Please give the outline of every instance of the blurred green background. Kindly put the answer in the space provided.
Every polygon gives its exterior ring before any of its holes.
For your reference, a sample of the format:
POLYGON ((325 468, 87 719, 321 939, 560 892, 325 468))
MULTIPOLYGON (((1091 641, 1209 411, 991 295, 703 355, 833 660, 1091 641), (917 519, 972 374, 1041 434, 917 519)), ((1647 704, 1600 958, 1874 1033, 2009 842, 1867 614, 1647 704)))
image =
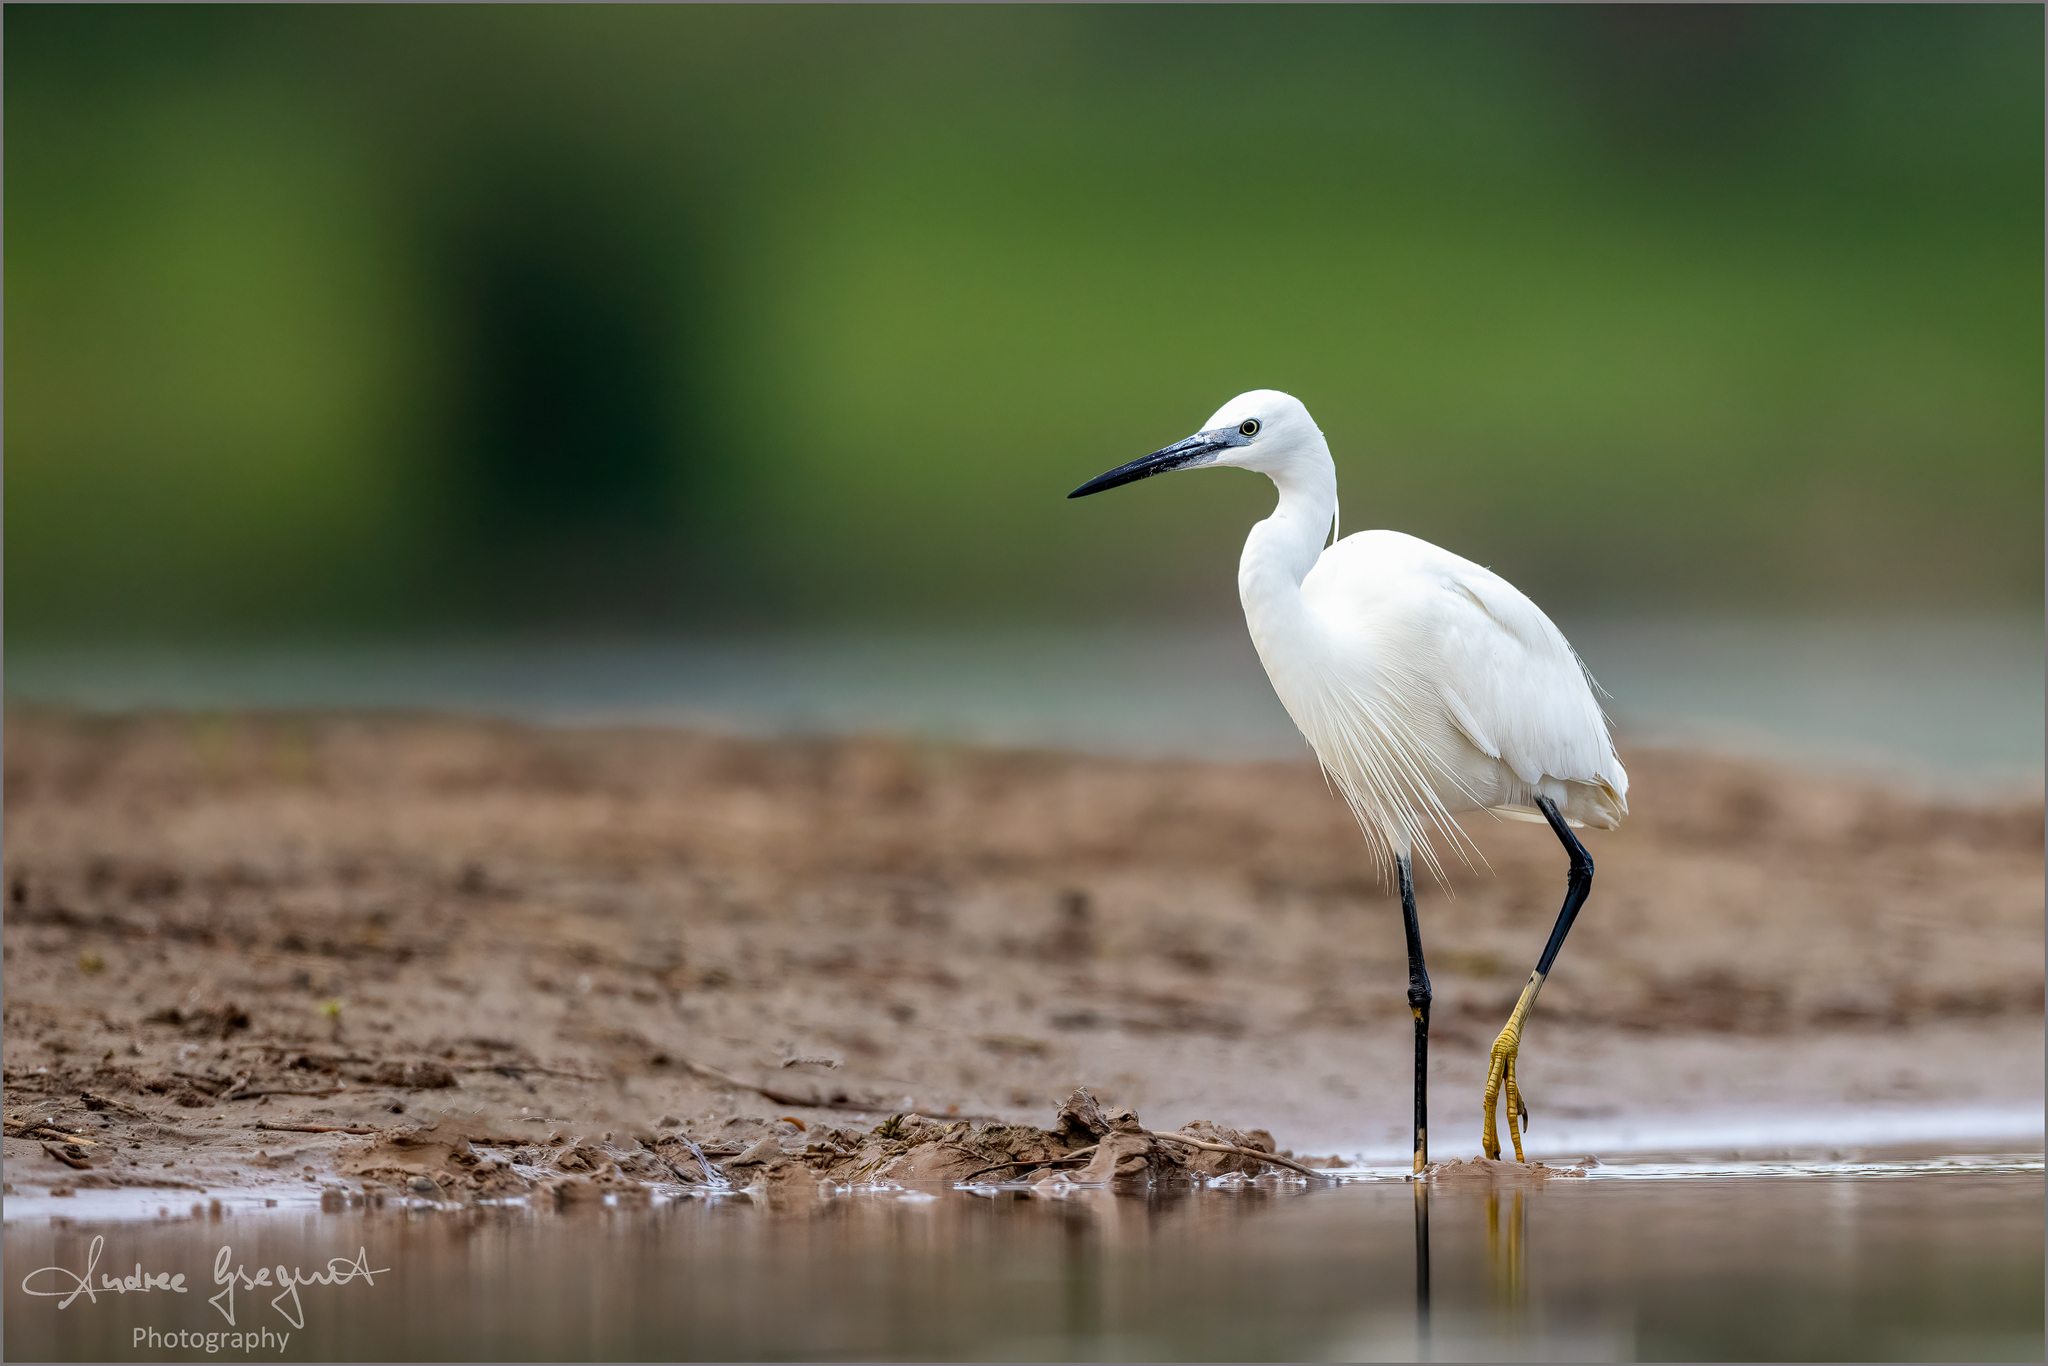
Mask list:
POLYGON ((1551 607, 1572 610, 1940 610, 2038 605, 2042 588, 2042 9, 2038 6, 8 7, 6 608, 10 642, 794 625, 1197 619, 1235 614, 1234 557, 1271 489, 1241 472, 1193 475, 1070 505, 1070 486, 1186 434, 1235 391, 1271 385, 1303 397, 1337 450, 1346 529, 1396 525, 1492 565, 1551 607))

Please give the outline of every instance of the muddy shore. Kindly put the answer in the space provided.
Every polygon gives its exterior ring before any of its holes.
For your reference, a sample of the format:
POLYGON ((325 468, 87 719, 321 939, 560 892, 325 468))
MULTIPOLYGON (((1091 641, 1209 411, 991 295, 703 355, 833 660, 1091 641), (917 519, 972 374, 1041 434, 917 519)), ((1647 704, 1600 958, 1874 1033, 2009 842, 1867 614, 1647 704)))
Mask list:
MULTIPOLYGON (((1058 1109, 1077 1085, 1162 1132, 1200 1118, 1265 1151, 1347 1154, 1404 1141, 1409 1043, 1400 921, 1347 817, 1310 764, 1198 764, 937 747, 880 739, 754 741, 658 730, 542 729, 437 717, 294 715, 93 717, 14 708, 6 729, 5 1156, 9 1188, 405 1188, 420 1174, 445 1197, 705 1179, 691 1142, 729 1179, 755 1169, 947 1180, 1059 1133, 1058 1109), (904 1163, 919 1125, 948 1126, 951 1159, 904 1163)), ((1589 839, 1599 879, 1525 1040, 1523 1075, 1541 1139, 1590 1124, 1760 1106, 1964 1107, 2039 1101, 2042 1080, 2042 804, 1968 806, 1706 755, 1634 750, 1630 824, 1589 839)), ((1547 830, 1470 819, 1487 864, 1420 891, 1436 1003, 1432 1083, 1443 1156, 1470 1156, 1486 1050, 1548 929, 1562 886, 1563 862, 1547 830)), ((1070 1130, 1035 1163, 1087 1146, 1070 1130)))

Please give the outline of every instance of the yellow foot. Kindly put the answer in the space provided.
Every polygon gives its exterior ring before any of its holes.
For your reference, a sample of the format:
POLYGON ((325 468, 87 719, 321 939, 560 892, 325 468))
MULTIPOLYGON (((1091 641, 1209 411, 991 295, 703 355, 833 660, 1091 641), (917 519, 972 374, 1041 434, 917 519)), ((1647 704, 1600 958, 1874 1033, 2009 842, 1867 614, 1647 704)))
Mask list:
POLYGON ((1499 1160, 1501 1153, 1496 1124, 1496 1103, 1505 1092, 1507 1123, 1517 1162, 1525 1161, 1520 1134, 1527 1125, 1528 1111, 1516 1084, 1516 1070, 1522 1025, 1543 981, 1542 974, 1533 972, 1509 1020, 1494 1042, 1484 1097, 1483 1151, 1487 1158, 1499 1160))
POLYGON ((1519 1046, 1518 1032, 1512 1026, 1501 1031, 1494 1044, 1483 1102, 1485 1112, 1483 1142, 1485 1156, 1496 1160, 1502 1155, 1496 1125, 1496 1101, 1505 1093, 1505 1110, 1510 1137, 1517 1163, 1524 1160, 1520 1129, 1527 1127, 1528 1110, 1516 1083, 1516 1064, 1519 1046))

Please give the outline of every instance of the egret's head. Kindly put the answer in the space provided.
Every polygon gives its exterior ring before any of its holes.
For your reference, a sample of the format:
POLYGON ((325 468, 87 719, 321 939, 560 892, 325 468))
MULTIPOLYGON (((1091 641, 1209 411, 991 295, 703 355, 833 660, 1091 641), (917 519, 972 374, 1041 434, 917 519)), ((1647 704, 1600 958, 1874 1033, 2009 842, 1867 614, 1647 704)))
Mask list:
POLYGON ((1196 434, 1152 454, 1110 470, 1071 492, 1069 498, 1081 497, 1169 471, 1215 465, 1236 466, 1274 475, 1304 457, 1328 460, 1327 445, 1302 402, 1285 393, 1261 389, 1240 394, 1219 408, 1196 434))

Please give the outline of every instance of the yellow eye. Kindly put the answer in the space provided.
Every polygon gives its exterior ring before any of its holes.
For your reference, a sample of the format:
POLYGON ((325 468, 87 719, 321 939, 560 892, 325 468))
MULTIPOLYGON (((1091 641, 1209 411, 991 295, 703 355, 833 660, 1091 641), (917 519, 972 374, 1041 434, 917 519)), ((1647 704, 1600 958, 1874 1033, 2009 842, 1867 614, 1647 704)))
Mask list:
POLYGON ((1262 425, 1255 419, 1248 419, 1240 424, 1239 430, 1241 434, 1248 437, 1256 435, 1262 425))

